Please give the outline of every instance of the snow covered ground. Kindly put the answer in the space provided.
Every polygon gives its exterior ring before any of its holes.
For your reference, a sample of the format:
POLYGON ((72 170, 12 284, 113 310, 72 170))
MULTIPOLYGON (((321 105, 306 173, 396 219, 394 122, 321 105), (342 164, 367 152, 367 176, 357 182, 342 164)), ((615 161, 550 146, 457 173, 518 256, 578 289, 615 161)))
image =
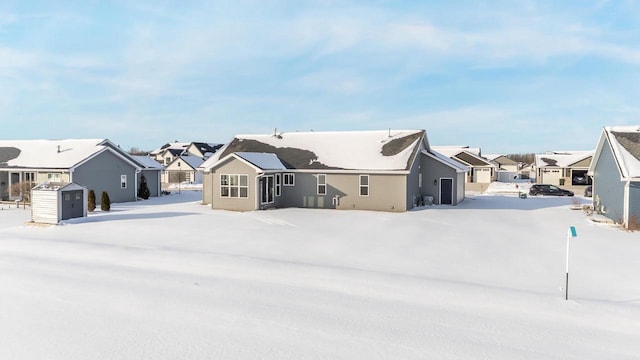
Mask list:
MULTIPOLYGON (((51 227, 27 226, 30 211, 16 208, 0 210, 0 359, 639 359, 640 347, 640 234, 590 222, 581 210, 571 210, 573 199, 489 194, 470 195, 459 207, 433 206, 402 213, 289 209, 239 213, 213 210, 200 204, 200 191, 185 191, 137 203, 113 204, 111 213, 98 212, 51 227), (569 302, 564 299, 566 236, 569 225, 576 227, 578 235, 571 243, 569 302)), ((586 204, 590 200, 574 197, 586 204)))

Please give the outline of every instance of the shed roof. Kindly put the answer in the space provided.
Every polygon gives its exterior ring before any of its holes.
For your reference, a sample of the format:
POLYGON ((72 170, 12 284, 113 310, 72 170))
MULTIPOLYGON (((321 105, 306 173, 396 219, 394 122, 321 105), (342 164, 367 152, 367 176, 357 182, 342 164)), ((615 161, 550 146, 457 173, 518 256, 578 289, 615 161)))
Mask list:
POLYGON ((45 182, 36 186, 31 190, 48 191, 71 190, 76 190, 87 189, 82 186, 72 182, 71 183, 67 182, 45 182))

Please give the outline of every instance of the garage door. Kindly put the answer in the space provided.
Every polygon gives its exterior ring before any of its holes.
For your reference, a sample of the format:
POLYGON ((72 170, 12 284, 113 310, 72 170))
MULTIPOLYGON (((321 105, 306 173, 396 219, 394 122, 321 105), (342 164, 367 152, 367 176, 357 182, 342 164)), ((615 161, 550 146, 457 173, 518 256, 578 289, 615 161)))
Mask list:
POLYGON ((542 173, 542 180, 540 183, 556 185, 559 185, 560 181, 562 177, 562 171, 559 169, 545 169, 542 173))
POLYGON ((489 168, 476 168, 474 172, 474 182, 479 183, 490 183, 491 181, 491 169, 489 168))

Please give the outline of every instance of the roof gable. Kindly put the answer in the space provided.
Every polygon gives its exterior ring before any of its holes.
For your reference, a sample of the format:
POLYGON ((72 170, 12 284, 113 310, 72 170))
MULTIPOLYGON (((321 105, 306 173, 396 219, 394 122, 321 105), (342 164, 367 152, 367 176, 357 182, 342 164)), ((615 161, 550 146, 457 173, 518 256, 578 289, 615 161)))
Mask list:
POLYGON ((636 126, 616 126, 614 127, 605 127, 602 132, 594 158, 589 169, 589 173, 593 173, 602 151, 602 148, 608 144, 612 152, 622 179, 640 179, 640 129, 636 126))

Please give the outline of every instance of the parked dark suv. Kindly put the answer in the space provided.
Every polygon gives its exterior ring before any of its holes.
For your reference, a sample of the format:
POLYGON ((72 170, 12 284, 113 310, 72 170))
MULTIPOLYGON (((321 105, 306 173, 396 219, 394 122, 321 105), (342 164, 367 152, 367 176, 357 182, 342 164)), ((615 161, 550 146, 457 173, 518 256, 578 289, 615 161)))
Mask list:
POLYGON ((531 186, 529 191, 529 195, 535 196, 536 195, 541 195, 562 196, 574 196, 574 193, 571 191, 563 189, 553 185, 543 184, 535 184, 531 186))

